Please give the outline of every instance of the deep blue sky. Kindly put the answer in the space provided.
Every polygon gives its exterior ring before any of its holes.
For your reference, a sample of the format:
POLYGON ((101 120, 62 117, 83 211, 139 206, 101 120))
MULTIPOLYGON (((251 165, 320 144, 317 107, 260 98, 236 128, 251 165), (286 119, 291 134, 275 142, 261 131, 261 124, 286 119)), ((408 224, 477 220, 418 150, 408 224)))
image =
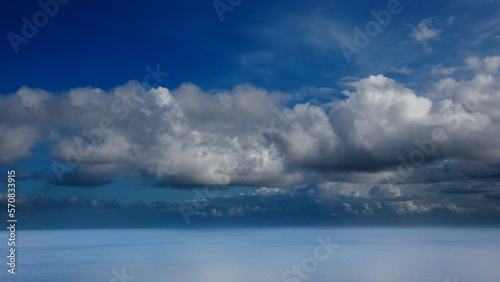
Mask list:
POLYGON ((0 76, 0 147, 2 172, 13 167, 19 174, 28 209, 51 211, 59 207, 128 209, 130 204, 169 213, 181 219, 177 202, 199 196, 195 190, 214 185, 213 176, 224 189, 197 213, 197 217, 230 218, 247 216, 253 220, 268 213, 278 222, 289 216, 301 222, 329 221, 341 215, 432 216, 437 219, 457 214, 489 219, 498 216, 498 178, 500 174, 500 149, 496 143, 500 119, 497 113, 499 81, 500 5, 494 1, 244 1, 220 15, 211 1, 92 1, 72 0, 65 4, 58 4, 58 12, 24 44, 11 45, 12 36, 23 36, 24 17, 30 22, 44 10, 36 1, 4 1, 0 6, 0 76), (421 150, 426 158, 394 187, 386 180, 401 173, 401 156, 409 160, 415 150, 421 150), (94 142, 91 155, 84 155, 75 168, 68 168, 66 148, 78 148, 81 140, 94 142), (119 111, 113 101, 122 101, 138 84, 143 92, 142 100, 119 111), (433 136, 435 128, 444 129, 448 138, 428 152, 419 145, 433 136), (100 127, 102 120, 109 120, 114 129, 100 140, 89 140, 85 133, 100 127), (357 29, 367 32, 374 25, 379 28, 363 47, 356 43, 357 29), (52 166, 54 161, 64 164, 64 180, 58 180, 52 166), (157 69, 169 75, 155 82, 148 69, 157 69), (372 13, 390 15, 388 24, 377 23, 372 13), (341 46, 357 47, 358 52, 346 59, 341 46), (399 12, 390 14, 388 6, 394 5, 399 12), (477 96, 480 89, 486 89, 487 96, 477 96), (154 89, 146 93, 152 87, 142 84, 145 77, 154 89))
POLYGON ((455 64, 470 55, 492 55, 498 43, 498 39, 490 38, 473 45, 478 29, 495 28, 490 21, 495 18, 497 6, 493 4, 443 1, 401 1, 402 13, 392 16, 391 22, 382 34, 373 39, 369 46, 356 55, 352 64, 346 62, 339 47, 339 36, 352 40, 355 26, 363 28, 371 18, 370 10, 378 11, 387 7, 387 1, 250 1, 244 1, 231 12, 224 13, 224 21, 220 21, 211 1, 149 1, 140 3, 133 1, 84 1, 74 0, 60 6, 60 10, 28 43, 19 45, 19 53, 15 54, 6 35, 10 32, 21 34, 22 17, 32 18, 42 8, 34 1, 5 1, 1 10, 1 30, 4 37, 0 44, 2 63, 0 71, 3 78, 1 93, 13 92, 23 85, 55 91, 67 90, 79 86, 90 86, 108 89, 132 79, 141 80, 145 74, 145 67, 159 65, 172 75, 161 84, 170 88, 179 86, 182 82, 191 81, 206 90, 228 88, 243 82, 249 82, 267 89, 290 91, 305 85, 321 87, 335 87, 340 79, 347 76, 361 77, 379 73, 397 76, 390 69, 410 65, 418 76, 420 68, 436 63, 455 64), (434 49, 431 55, 423 52, 422 47, 410 39, 411 25, 416 26, 423 18, 434 18, 436 22, 444 22, 451 17, 457 18, 452 26, 441 25, 442 33, 441 40, 429 43, 434 49))

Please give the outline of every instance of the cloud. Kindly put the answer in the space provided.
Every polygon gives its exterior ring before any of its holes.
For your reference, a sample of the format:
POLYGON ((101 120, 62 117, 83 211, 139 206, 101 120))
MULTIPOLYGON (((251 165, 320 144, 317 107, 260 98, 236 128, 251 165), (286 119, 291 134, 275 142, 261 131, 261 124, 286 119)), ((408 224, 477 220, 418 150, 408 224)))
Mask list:
POLYGON ((84 165, 64 173, 61 176, 62 182, 56 177, 50 178, 49 182, 54 185, 63 186, 69 186, 92 187, 96 187, 105 185, 111 183, 112 179, 105 175, 99 169, 95 170, 95 173, 85 171, 90 165, 84 165))
POLYGON ((373 187, 372 187, 369 192, 369 196, 372 198, 395 198, 401 196, 401 192, 399 188, 394 186, 390 186, 386 187, 377 185, 373 187))
POLYGON ((210 185, 273 186, 277 187, 300 186, 315 181, 331 181, 383 183, 388 176, 397 176, 409 162, 417 162, 403 181, 443 181, 475 176, 464 169, 464 163, 481 172, 475 174, 488 178, 499 174, 500 152, 498 143, 500 119, 500 80, 497 75, 500 57, 469 58, 464 63, 474 74, 468 79, 456 80, 450 77, 439 81, 423 93, 419 93, 383 75, 371 76, 346 83, 345 99, 334 98, 326 109, 303 101, 291 107, 283 106, 292 95, 276 91, 272 92, 249 84, 238 85, 230 90, 204 91, 194 84, 186 83, 173 90, 160 87, 146 90, 136 81, 107 91, 95 88, 78 88, 59 94, 23 87, 14 94, 0 96, 0 152, 4 153, 0 160, 4 165, 29 156, 35 144, 44 144, 50 153, 55 177, 50 183, 61 185, 93 187, 140 174, 145 182, 160 187, 189 187, 210 185), (434 169, 438 160, 451 160, 448 165, 452 170, 434 169), (444 140, 434 141, 437 129, 444 140), (488 164, 482 167, 473 163, 488 164))
POLYGON ((441 65, 443 64, 437 64, 439 65, 432 66, 431 74, 437 74, 450 75, 454 73, 458 68, 454 67, 446 68, 441 65))
POLYGON ((450 16, 447 20, 447 24, 451 26, 455 21, 457 19, 453 16, 450 16))
MULTIPOLYGON (((497 198, 488 190, 479 188, 473 193, 452 193, 446 192, 455 187, 459 187, 464 184, 455 182, 440 184, 430 184, 422 185, 406 184, 397 186, 385 184, 375 185, 369 185, 338 182, 328 182, 314 186, 292 189, 285 189, 261 187, 256 191, 227 197, 213 198, 206 201, 207 208, 200 210, 192 216, 209 217, 243 217, 248 219, 254 217, 276 218, 284 215, 288 218, 306 218, 311 222, 318 220, 322 222, 327 222, 333 218, 341 218, 347 216, 374 216, 385 218, 396 215, 424 215, 432 218, 436 216, 453 214, 484 215, 494 215, 499 212, 495 210, 497 198)), ((485 183, 473 182, 468 186, 479 187, 485 183)), ((188 206, 193 206, 193 201, 185 201, 182 203, 188 206)))
MULTIPOLYGON (((480 219, 474 223, 498 219, 498 182, 473 180, 467 182, 451 182, 416 184, 407 183, 398 185, 386 184, 371 184, 340 182, 325 182, 298 188, 261 187, 257 190, 230 196, 199 198, 180 202, 160 201, 149 203, 140 200, 133 204, 126 206, 118 204, 115 200, 95 199, 73 196, 58 199, 22 194, 18 195, 19 205, 23 212, 28 212, 39 217, 50 215, 50 211, 64 209, 67 216, 74 214, 87 214, 93 210, 103 211, 98 220, 110 220, 119 226, 141 226, 144 217, 149 218, 153 216, 164 224, 184 224, 180 210, 180 203, 187 213, 191 222, 195 223, 216 221, 220 223, 236 222, 249 227, 254 221, 267 226, 271 224, 286 225, 334 224, 379 223, 390 224, 396 222, 400 215, 419 217, 426 223, 436 223, 447 224, 450 216, 465 215, 473 219, 480 219), (120 219, 115 218, 119 213, 120 219)), ((7 202, 7 193, 0 193, 0 202, 7 202)), ((83 222, 91 222, 91 215, 87 218, 83 217, 83 222)), ((61 222, 62 226, 70 222, 61 222)))
POLYGON ((492 56, 486 57, 481 60, 480 58, 472 56, 466 58, 465 63, 466 63, 466 67, 476 72, 481 72, 491 74, 497 74, 500 66, 500 57, 496 56, 492 56))
POLYGON ((0 136, 0 163, 6 163, 4 164, 12 163, 19 158, 23 158, 31 156, 30 149, 36 144, 40 137, 40 132, 35 128, 31 128, 27 126, 12 127, 7 124, 0 124, 0 132, 3 132, 0 136))
POLYGON ((437 40, 442 31, 431 27, 432 23, 432 18, 426 18, 421 21, 417 26, 418 27, 412 27, 412 33, 410 33, 410 37, 414 39, 423 45, 426 52, 431 52, 432 50, 428 45, 428 41, 433 40, 437 40))
POLYGON ((411 74, 413 71, 413 69, 407 66, 403 66, 403 67, 397 69, 393 69, 393 72, 400 73, 407 75, 411 74))

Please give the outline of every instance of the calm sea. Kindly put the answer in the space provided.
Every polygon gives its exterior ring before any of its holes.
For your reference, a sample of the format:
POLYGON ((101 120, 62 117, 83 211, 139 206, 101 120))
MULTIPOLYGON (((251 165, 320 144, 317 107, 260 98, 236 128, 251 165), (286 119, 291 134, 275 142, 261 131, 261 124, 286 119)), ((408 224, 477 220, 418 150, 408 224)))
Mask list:
POLYGON ((500 282, 500 229, 492 228, 270 228, 266 229, 222 229, 212 230, 192 229, 186 230, 154 229, 77 230, 17 231, 16 275, 7 274, 7 232, 0 233, 0 248, 4 257, 0 277, 0 281, 113 281, 117 282, 134 281, 252 281, 434 281, 438 282, 491 281, 500 282))

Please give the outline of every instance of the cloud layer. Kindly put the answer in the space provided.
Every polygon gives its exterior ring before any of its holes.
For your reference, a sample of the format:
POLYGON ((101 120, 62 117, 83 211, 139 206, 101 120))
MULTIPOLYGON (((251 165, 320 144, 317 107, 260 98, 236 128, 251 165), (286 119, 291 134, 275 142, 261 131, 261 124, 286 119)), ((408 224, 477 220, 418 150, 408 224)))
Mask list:
POLYGON ((16 93, 0 96, 0 163, 5 165, 30 156, 34 145, 47 146, 51 157, 55 184, 75 186, 100 186, 114 180, 138 174, 154 180, 156 186, 181 187, 212 185, 283 186, 298 186, 315 181, 340 181, 356 183, 416 182, 445 181, 476 178, 498 179, 500 155, 499 135, 500 115, 497 109, 500 105, 499 57, 468 57, 461 71, 469 74, 469 79, 443 78, 428 89, 419 93, 383 75, 371 76, 348 84, 344 100, 335 99, 325 107, 308 103, 297 103, 292 107, 283 107, 292 96, 278 91, 272 92, 247 84, 239 85, 230 90, 215 90, 207 93, 192 83, 184 83, 173 91, 160 87, 147 90, 135 80, 109 91, 93 88, 75 88, 63 93, 54 93, 22 86, 16 93))
MULTIPOLYGON (((468 224, 489 224, 497 222, 500 210, 498 206, 499 194, 491 183, 474 183, 452 182, 437 184, 405 184, 396 186, 387 184, 374 185, 339 182, 326 182, 316 186, 288 189, 262 187, 254 191, 231 196, 217 197, 216 190, 196 190, 194 199, 180 202, 156 201, 148 203, 141 200, 129 205, 121 205, 114 200, 98 199, 72 196, 56 199, 18 194, 18 205, 25 223, 30 228, 39 228, 37 219, 49 216, 63 217, 65 227, 81 227, 112 226, 116 227, 163 226, 180 226, 206 224, 241 224, 245 226, 260 225, 304 225, 318 224, 322 225, 365 224, 437 224, 441 225, 468 224), (68 219, 75 215, 82 216, 86 219, 75 224, 68 219)), ((0 193, 0 202, 7 203, 7 193, 0 193)))

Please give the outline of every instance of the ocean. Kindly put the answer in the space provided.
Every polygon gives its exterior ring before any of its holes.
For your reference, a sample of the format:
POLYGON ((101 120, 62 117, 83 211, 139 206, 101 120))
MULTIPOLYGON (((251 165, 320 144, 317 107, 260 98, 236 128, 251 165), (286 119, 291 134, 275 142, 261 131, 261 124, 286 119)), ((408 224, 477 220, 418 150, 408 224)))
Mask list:
POLYGON ((16 275, 9 274, 7 264, 9 249, 7 245, 8 233, 0 232, 0 244, 4 259, 0 277, 0 281, 107 281, 114 282, 137 281, 205 281, 221 282, 226 281, 383 281, 434 281, 439 282, 500 281, 500 228, 324 228, 304 227, 300 228, 230 229, 114 229, 92 230, 38 230, 28 231, 18 230, 16 234, 16 275))

